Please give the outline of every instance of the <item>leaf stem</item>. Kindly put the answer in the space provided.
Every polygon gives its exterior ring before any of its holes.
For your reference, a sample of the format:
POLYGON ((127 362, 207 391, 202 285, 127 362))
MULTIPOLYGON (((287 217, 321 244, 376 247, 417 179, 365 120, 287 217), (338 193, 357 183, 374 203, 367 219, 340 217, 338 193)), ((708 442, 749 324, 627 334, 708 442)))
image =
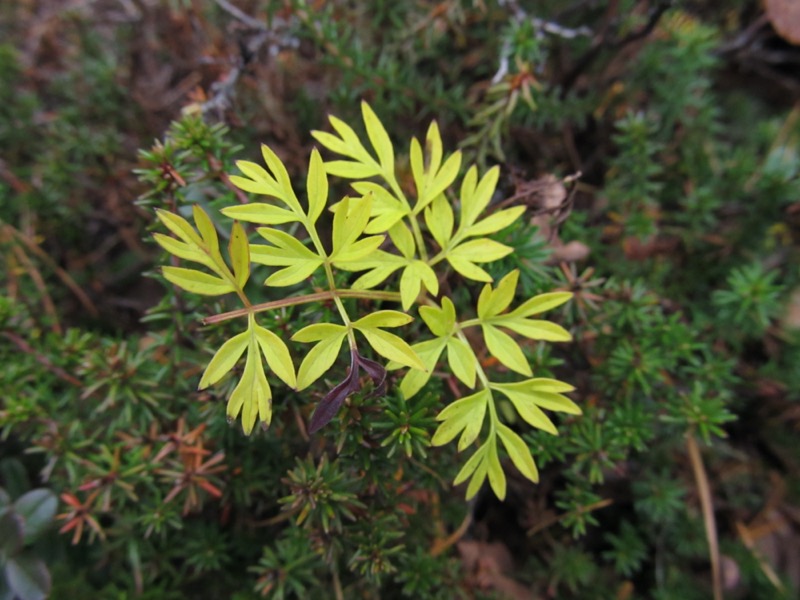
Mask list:
POLYGON ((365 290, 344 290, 324 291, 262 303, 204 318, 201 322, 205 325, 213 324, 259 312, 319 301, 332 300, 336 295, 340 298, 357 298, 370 300, 383 301, 401 302, 400 293, 392 292, 365 290))

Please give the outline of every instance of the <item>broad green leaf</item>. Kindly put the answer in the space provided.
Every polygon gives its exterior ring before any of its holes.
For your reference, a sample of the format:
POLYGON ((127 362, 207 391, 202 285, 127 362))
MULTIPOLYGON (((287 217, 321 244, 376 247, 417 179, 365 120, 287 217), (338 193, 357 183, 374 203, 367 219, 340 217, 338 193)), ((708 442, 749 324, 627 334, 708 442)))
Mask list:
POLYGON ((396 361, 406 366, 423 370, 425 369, 425 365, 419 359, 409 344, 397 336, 379 329, 359 329, 373 349, 380 355, 388 359, 396 361))
POLYGON ((499 459, 496 442, 487 441, 487 444, 491 443, 488 453, 487 460, 488 466, 487 473, 491 488, 499 500, 504 500, 506 493, 506 478, 499 459))
POLYGON ((247 436, 251 433, 257 418, 267 425, 271 422, 271 391, 264 372, 260 353, 254 337, 250 335, 245 367, 240 381, 230 396, 227 406, 227 417, 235 420, 241 413, 242 429, 247 436))
POLYGON ((246 222, 264 225, 275 225, 298 221, 300 217, 289 210, 266 203, 249 203, 225 208, 221 210, 222 214, 231 218, 246 222))
POLYGON ((462 243, 448 253, 448 259, 457 258, 465 259, 476 263, 492 262, 502 258, 513 252, 513 248, 510 247, 488 238, 479 238, 462 243))
POLYGON ((236 335, 225 342, 217 351, 206 368, 201 378, 198 389, 203 390, 219 381, 222 377, 230 371, 244 352, 247 346, 250 334, 248 330, 236 335))
POLYGON ((238 222, 234 222, 231 231, 231 235, 229 243, 229 252, 234 275, 237 284, 241 289, 245 286, 250 274, 250 262, 249 243, 245 232, 242 226, 238 222))
POLYGON ((313 383, 326 372, 329 370, 339 355, 342 343, 346 336, 346 328, 338 334, 326 337, 317 343, 308 353, 302 362, 298 370, 297 379, 297 389, 300 390, 304 389, 313 383))
POLYGON ((374 164, 377 168, 377 164, 363 145, 352 128, 340 119, 334 116, 329 116, 329 121, 334 129, 346 144, 347 152, 343 152, 344 156, 349 156, 365 164, 374 164))
POLYGON ((325 162, 325 170, 330 175, 350 179, 366 179, 380 174, 380 170, 377 164, 365 164, 353 161, 337 160, 325 162))
POLYGON ((432 172, 438 172, 440 168, 443 156, 443 145, 437 122, 435 120, 431 122, 426 133, 426 150, 428 157, 428 169, 432 172))
POLYGON ((470 500, 477 494, 486 478, 489 465, 489 463, 485 455, 476 468, 468 485, 466 493, 466 500, 470 500))
POLYGON ((517 342, 510 336, 492 325, 484 323, 482 329, 488 350, 496 358, 504 365, 510 369, 527 376, 531 376, 532 374, 529 364, 517 342))
POLYGON ((30 553, 25 552, 8 559, 4 566, 4 576, 5 582, 12 591, 8 598, 23 600, 46 600, 51 590, 51 579, 50 574, 44 562, 39 558, 30 553))
POLYGON ((262 351, 270 368, 284 383, 293 388, 297 386, 296 376, 293 363, 288 348, 281 338, 274 333, 261 326, 255 325, 254 329, 257 340, 262 351))
POLYGON ((567 397, 560 394, 547 392, 537 392, 531 396, 535 404, 546 409, 559 412, 576 415, 582 414, 581 408, 567 397))
POLYGON ((489 393, 489 400, 483 403, 479 406, 480 412, 476 412, 471 414, 469 419, 464 427, 460 438, 457 445, 457 450, 461 452, 476 440, 482 428, 486 409, 488 402, 491 401, 489 393))
POLYGON ((406 224, 399 220, 395 225, 388 230, 389 235, 393 243, 407 260, 411 260, 414 258, 416 247, 412 233, 406 224))
POLYGON ((485 219, 479 221, 465 230, 466 235, 472 237, 488 235, 499 231, 509 226, 521 217, 526 210, 526 206, 518 206, 496 212, 485 219))
POLYGON ((153 236, 156 242, 167 252, 179 258, 199 263, 209 267, 213 267, 213 262, 209 256, 195 245, 186 243, 160 233, 154 233, 153 236))
POLYGON ((447 259, 450 264, 459 274, 468 279, 483 282, 491 282, 492 278, 488 272, 474 264, 475 263, 467 259, 456 256, 448 255, 447 259))
POLYGON ((413 321, 413 317, 404 312, 389 310, 380 310, 359 319, 352 324, 354 328, 359 329, 390 328, 399 327, 407 324, 413 321))
POLYGON ((207 274, 197 270, 170 266, 163 266, 162 270, 164 277, 172 283, 183 289, 197 294, 214 296, 236 291, 230 282, 218 277, 207 274))
MULTIPOLYGON (((445 346, 445 340, 441 339, 428 340, 411 346, 420 360, 426 367, 425 371, 417 369, 409 369, 403 378, 400 385, 400 390, 406 400, 410 399, 427 383, 431 376, 441 353, 445 346)), ((386 368, 390 368, 395 364, 399 366, 399 363, 391 363, 386 368)))
POLYGON ((476 376, 476 365, 478 361, 472 350, 468 344, 458 338, 450 338, 447 342, 447 357, 450 368, 455 376, 470 389, 474 388, 476 376))
POLYGON ((156 211, 158 217, 169 230, 184 242, 190 245, 201 247, 204 244, 200 237, 191 225, 185 219, 180 216, 158 208, 156 211))
POLYGON ((40 488, 28 491, 14 501, 14 511, 24 519, 24 543, 28 544, 34 541, 53 522, 58 506, 58 500, 55 494, 48 489, 40 488))
POLYGON ((412 137, 410 144, 409 157, 409 163, 416 188, 418 198, 423 195, 426 182, 425 164, 422 147, 419 141, 416 137, 412 137))
POLYGON ((443 249, 447 247, 453 235, 454 215, 451 205, 444 195, 439 195, 425 210, 424 215, 427 226, 439 246, 443 249))
POLYGON ((513 300, 519 276, 519 270, 513 270, 502 279, 493 291, 490 286, 485 286, 479 298, 477 309, 478 315, 481 320, 485 320, 502 312, 510 305, 513 300))
POLYGON ((498 319, 496 323, 530 339, 560 342, 571 341, 572 337, 570 333, 562 327, 554 323, 543 320, 519 319, 512 319, 498 319))
POLYGON ((502 424, 498 424, 498 434, 509 456, 514 464, 523 476, 534 482, 538 482, 539 478, 538 471, 528 446, 519 435, 508 427, 502 424))
POLYGON ((362 101, 361 105, 363 118, 368 136, 379 160, 381 166, 386 173, 394 173, 394 150, 390 139, 385 129, 379 119, 371 108, 366 102, 362 101))
POLYGON ((308 216, 311 223, 315 223, 323 211, 327 203, 328 193, 328 183, 324 165, 318 150, 312 150, 307 178, 307 190, 309 206, 308 216))
POLYGON ((552 292, 538 295, 528 300, 509 313, 509 316, 518 317, 528 317, 554 308, 566 302, 572 298, 573 294, 570 292, 552 292))
POLYGON ((453 481, 453 485, 459 485, 465 481, 474 473, 481 462, 485 460, 488 447, 489 446, 483 443, 467 461, 463 466, 453 481))
POLYGON ((307 326, 296 332, 291 339, 298 342, 307 343, 318 341, 330 338, 338 338, 347 333, 347 326, 328 323, 320 323, 307 326))

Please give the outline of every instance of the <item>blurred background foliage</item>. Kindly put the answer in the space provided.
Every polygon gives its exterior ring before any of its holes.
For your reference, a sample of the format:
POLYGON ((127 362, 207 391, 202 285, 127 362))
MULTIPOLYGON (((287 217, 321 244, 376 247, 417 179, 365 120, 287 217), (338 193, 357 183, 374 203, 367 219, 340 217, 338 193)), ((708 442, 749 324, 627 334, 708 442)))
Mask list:
MULTIPOLYGON (((0 4, 0 378, 0 597, 7 598, 373 598, 791 598, 800 586, 800 456, 796 446, 800 418, 800 121, 800 24, 787 1, 726 0, 513 1, 22 0, 0 4), (155 266, 165 260, 149 237, 155 208, 185 211, 197 203, 211 212, 242 199, 225 175, 265 142, 281 155, 300 185, 315 128, 324 128, 328 112, 355 122, 361 98, 369 101, 401 148, 436 118, 449 148, 459 147, 484 166, 502 165, 497 203, 524 202, 527 217, 497 237, 517 250, 500 269, 522 268, 522 294, 571 289, 576 296, 559 317, 576 338, 569 347, 528 346, 534 373, 573 382, 584 416, 562 418, 557 438, 539 430, 524 434, 541 468, 540 485, 512 478, 505 504, 484 493, 468 504, 450 484, 459 464, 450 448, 429 449, 434 416, 452 396, 451 382, 434 380, 407 404, 392 387, 387 398, 352 397, 331 425, 310 439, 304 425, 324 386, 302 397, 277 390, 272 428, 248 440, 224 420, 225 388, 196 392, 201 368, 228 333, 223 325, 199 335, 201 317, 225 310, 225 303, 179 293, 161 281, 155 266)), ((319 318, 311 307, 276 313, 270 327, 284 337, 319 318)), ((468 302, 476 290, 456 289, 453 301, 468 302)))

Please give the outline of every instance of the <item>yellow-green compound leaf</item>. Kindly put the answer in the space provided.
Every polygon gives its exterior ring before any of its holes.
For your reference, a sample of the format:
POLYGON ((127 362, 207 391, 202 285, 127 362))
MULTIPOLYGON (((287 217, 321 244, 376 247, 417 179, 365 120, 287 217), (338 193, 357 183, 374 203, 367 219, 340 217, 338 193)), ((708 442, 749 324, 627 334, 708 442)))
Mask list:
POLYGON ((401 221, 398 222, 388 230, 389 235, 393 243, 407 260, 411 260, 414 258, 416 247, 412 233, 406 224, 401 221))
POLYGON ((341 254, 345 254, 363 232, 370 215, 372 196, 369 195, 361 198, 344 198, 337 208, 334 215, 332 236, 333 240, 333 251, 330 258, 334 260, 341 254))
POLYGON ((254 325, 254 332, 258 343, 270 368, 284 383, 293 388, 297 387, 297 382, 293 363, 291 356, 287 347, 283 340, 274 333, 261 326, 254 325))
POLYGON ((499 500, 504 500, 506 493, 506 478, 499 459, 496 442, 489 440, 486 445, 490 445, 487 455, 487 460, 488 466, 487 473, 491 488, 499 500))
POLYGON ((391 328, 403 326, 413 321, 413 317, 404 312, 389 310, 381 310, 362 317, 353 323, 353 327, 357 329, 391 328))
POLYGON ((509 316, 516 317, 528 317, 554 308, 566 302, 572 298, 573 294, 570 292, 552 292, 538 295, 528 300, 509 313, 509 316))
POLYGON ((473 166, 469 169, 462 182, 460 197, 461 201, 461 209, 460 228, 467 230, 472 226, 488 204, 495 190, 499 177, 499 166, 492 167, 478 182, 477 175, 477 168, 473 166))
POLYGON ((342 343, 347 334, 347 328, 341 325, 329 324, 314 324, 300 330, 291 338, 295 341, 304 342, 318 342, 308 353, 301 364, 297 374, 297 389, 302 390, 309 386, 330 369, 340 352, 342 343))
POLYGON ((509 335, 503 332, 496 327, 485 322, 482 326, 483 333, 489 352, 503 364, 510 369, 527 376, 532 375, 530 366, 521 349, 515 340, 509 335))
POLYGON ((455 376, 470 389, 474 388, 476 376, 476 367, 478 360, 474 353, 468 344, 458 338, 451 338, 447 341, 448 361, 450 368, 455 376))
POLYGON ((167 252, 179 258, 202 264, 209 267, 213 267, 213 262, 209 256, 195 245, 183 242, 163 234, 158 233, 154 233, 153 236, 156 242, 167 252))
POLYGON ((193 205, 193 215, 195 222, 204 242, 205 246, 212 258, 221 263, 222 259, 219 249, 219 240, 215 226, 204 210, 197 205, 193 205))
POLYGON ((447 247, 453 235, 454 217, 453 210, 449 202, 444 195, 440 195, 434 200, 430 206, 425 209, 424 215, 427 226, 439 246, 443 249, 447 247))
POLYGON ((251 433, 257 418, 267 425, 271 422, 271 391, 263 369, 263 365, 257 344, 253 336, 249 336, 248 350, 245 368, 240 381, 232 393, 227 405, 227 415, 229 419, 235 419, 241 414, 243 431, 247 436, 251 433))
POLYGON ((204 372, 199 384, 198 389, 202 390, 217 382, 232 369, 243 353, 247 346, 249 338, 249 332, 245 331, 226 341, 217 351, 209 363, 204 372))
POLYGON ((372 329, 356 327, 364 336, 375 351, 380 355, 390 360, 394 360, 402 365, 418 369, 425 370, 425 366, 408 343, 395 335, 380 329, 372 329))
POLYGON ((453 481, 453 485, 459 485, 468 479, 477 469, 481 462, 485 460, 489 445, 483 444, 476 451, 467 461, 463 466, 453 481))
MULTIPOLYGON (((412 347, 422 363, 426 366, 426 370, 410 369, 403 378, 400 385, 400 390, 406 400, 408 400, 421 390, 430 378, 434 370, 439 357, 445 346, 445 340, 438 337, 437 339, 429 340, 413 345, 412 347)), ((402 366, 398 363, 391 363, 386 367, 390 369, 396 365, 397 367, 402 366)))
POLYGON ((318 151, 314 149, 311 155, 307 180, 307 190, 309 206, 308 216, 311 223, 315 223, 323 211, 327 203, 328 193, 328 182, 323 162, 318 151))
POLYGON ((517 206, 497 212, 465 229, 465 234, 470 237, 483 236, 497 232, 509 226, 522 216, 525 211, 525 206, 517 206))
POLYGON ((491 282, 492 278, 487 271, 479 267, 473 262, 467 259, 456 256, 448 256, 447 259, 453 269, 465 278, 481 282, 491 282))
POLYGON ((405 260, 398 256, 378 249, 372 258, 359 261, 345 263, 340 267, 345 270, 352 271, 370 270, 358 278, 353 284, 353 288, 358 290, 371 289, 383 282, 397 270, 406 264, 405 260))
POLYGON ((492 388, 500 391, 508 396, 512 394, 516 395, 519 401, 531 402, 545 409, 577 415, 582 413, 581 409, 571 400, 560 393, 575 390, 572 386, 560 381, 547 378, 535 378, 520 382, 491 384, 492 388))
POLYGON ((507 319, 496 319, 496 323, 513 331, 527 338, 531 339, 548 341, 563 342, 569 341, 573 338, 570 333, 562 327, 549 321, 542 320, 518 319, 509 318, 507 319))
POLYGON ((366 164, 352 161, 336 160, 326 162, 325 165, 326 172, 330 175, 350 179, 366 179, 380 174, 380 167, 375 163, 366 164))
POLYGON ((480 295, 477 307, 478 317, 482 320, 495 316, 507 309, 513 300, 516 289, 519 276, 519 270, 514 270, 507 275, 502 279, 493 291, 489 285, 485 286, 480 295))
POLYGON ((277 181, 261 166, 251 161, 236 161, 236 165, 244 176, 230 175, 230 180, 237 187, 247 192, 279 198, 282 198, 283 193, 277 181))
POLYGON ((191 246, 202 247, 203 241, 191 225, 183 217, 158 208, 156 212, 159 219, 169 230, 184 242, 191 246))
POLYGON ((287 266, 271 275, 264 284, 271 286, 281 287, 295 284, 308 278, 323 263, 323 259, 309 249, 301 242, 292 236, 282 231, 269 228, 259 228, 258 232, 274 246, 256 245, 250 245, 251 261, 271 266, 287 266))
POLYGON ((452 403, 440 412, 436 419, 442 422, 435 433, 431 441, 432 446, 439 446, 449 443, 460 433, 469 427, 471 436, 477 425, 478 433, 484 418, 488 402, 491 401, 491 392, 487 389, 483 389, 473 394, 452 403))
POLYGON ((513 252, 513 248, 491 239, 487 238, 479 238, 462 243, 448 253, 448 258, 455 257, 464 259, 478 263, 492 262, 502 258, 513 252))
POLYGON ((362 101, 361 105, 363 117, 367 134, 379 160, 381 166, 384 172, 389 173, 394 171, 394 150, 390 139, 385 129, 379 119, 371 108, 367 103, 362 101))
POLYGON ((439 171, 435 172, 431 169, 428 174, 426 184, 424 190, 419 196, 414 208, 414 213, 418 214, 435 199, 444 194, 445 190, 454 182, 460 169, 462 155, 459 150, 449 157, 439 171))
POLYGON ((231 218, 247 222, 264 225, 275 225, 298 221, 300 216, 289 210, 265 203, 250 203, 226 208, 220 210, 223 214, 231 218))
POLYGON ((385 188, 377 183, 369 181, 359 181, 352 184, 353 189, 363 196, 372 194, 373 200, 371 211, 371 219, 365 229, 366 234, 384 233, 388 230, 405 216, 410 214, 410 210, 391 193, 385 188))
POLYGON ((497 433, 513 463, 523 476, 534 482, 538 482, 539 478, 539 474, 529 448, 520 436, 508 427, 499 423, 497 433))
POLYGON ((280 193, 278 197, 286 203, 292 211, 298 214, 303 213, 300 204, 293 190, 288 172, 283 163, 271 148, 262 143, 261 147, 263 159, 273 174, 280 193))
POLYGON ((441 308, 433 306, 424 306, 419 309, 420 315, 433 334, 439 337, 449 336, 454 331, 456 314, 454 305, 448 297, 443 297, 441 308))
POLYGON ((489 465, 488 457, 485 455, 488 454, 488 445, 487 444, 487 453, 483 455, 476 468, 468 485, 466 495, 466 499, 469 500, 477 494, 486 478, 489 465))
POLYGON ((245 232, 240 223, 236 222, 232 225, 231 236, 229 243, 229 252, 233 269, 234 277, 239 288, 243 288, 249 278, 250 272, 250 260, 249 243, 245 232))
POLYGON ((216 296, 236 291, 230 282, 218 277, 192 269, 169 266, 164 266, 162 270, 164 277, 170 282, 187 291, 203 295, 216 296))
POLYGON ((434 296, 438 294, 439 288, 439 283, 435 273, 431 267, 421 260, 414 260, 407 265, 402 274, 400 282, 400 290, 402 306, 404 310, 409 310, 416 300, 419 295, 421 289, 421 285, 424 284, 426 289, 434 296))
POLYGON ((347 270, 347 263, 358 263, 371 256, 376 252, 384 240, 384 236, 380 235, 370 236, 360 239, 338 252, 332 262, 338 267, 347 270))
POLYGON ((519 414, 527 423, 536 428, 541 429, 553 435, 559 435, 553 423, 541 409, 536 406, 536 397, 520 390, 517 384, 501 384, 491 383, 492 389, 498 390, 509 398, 519 414))

